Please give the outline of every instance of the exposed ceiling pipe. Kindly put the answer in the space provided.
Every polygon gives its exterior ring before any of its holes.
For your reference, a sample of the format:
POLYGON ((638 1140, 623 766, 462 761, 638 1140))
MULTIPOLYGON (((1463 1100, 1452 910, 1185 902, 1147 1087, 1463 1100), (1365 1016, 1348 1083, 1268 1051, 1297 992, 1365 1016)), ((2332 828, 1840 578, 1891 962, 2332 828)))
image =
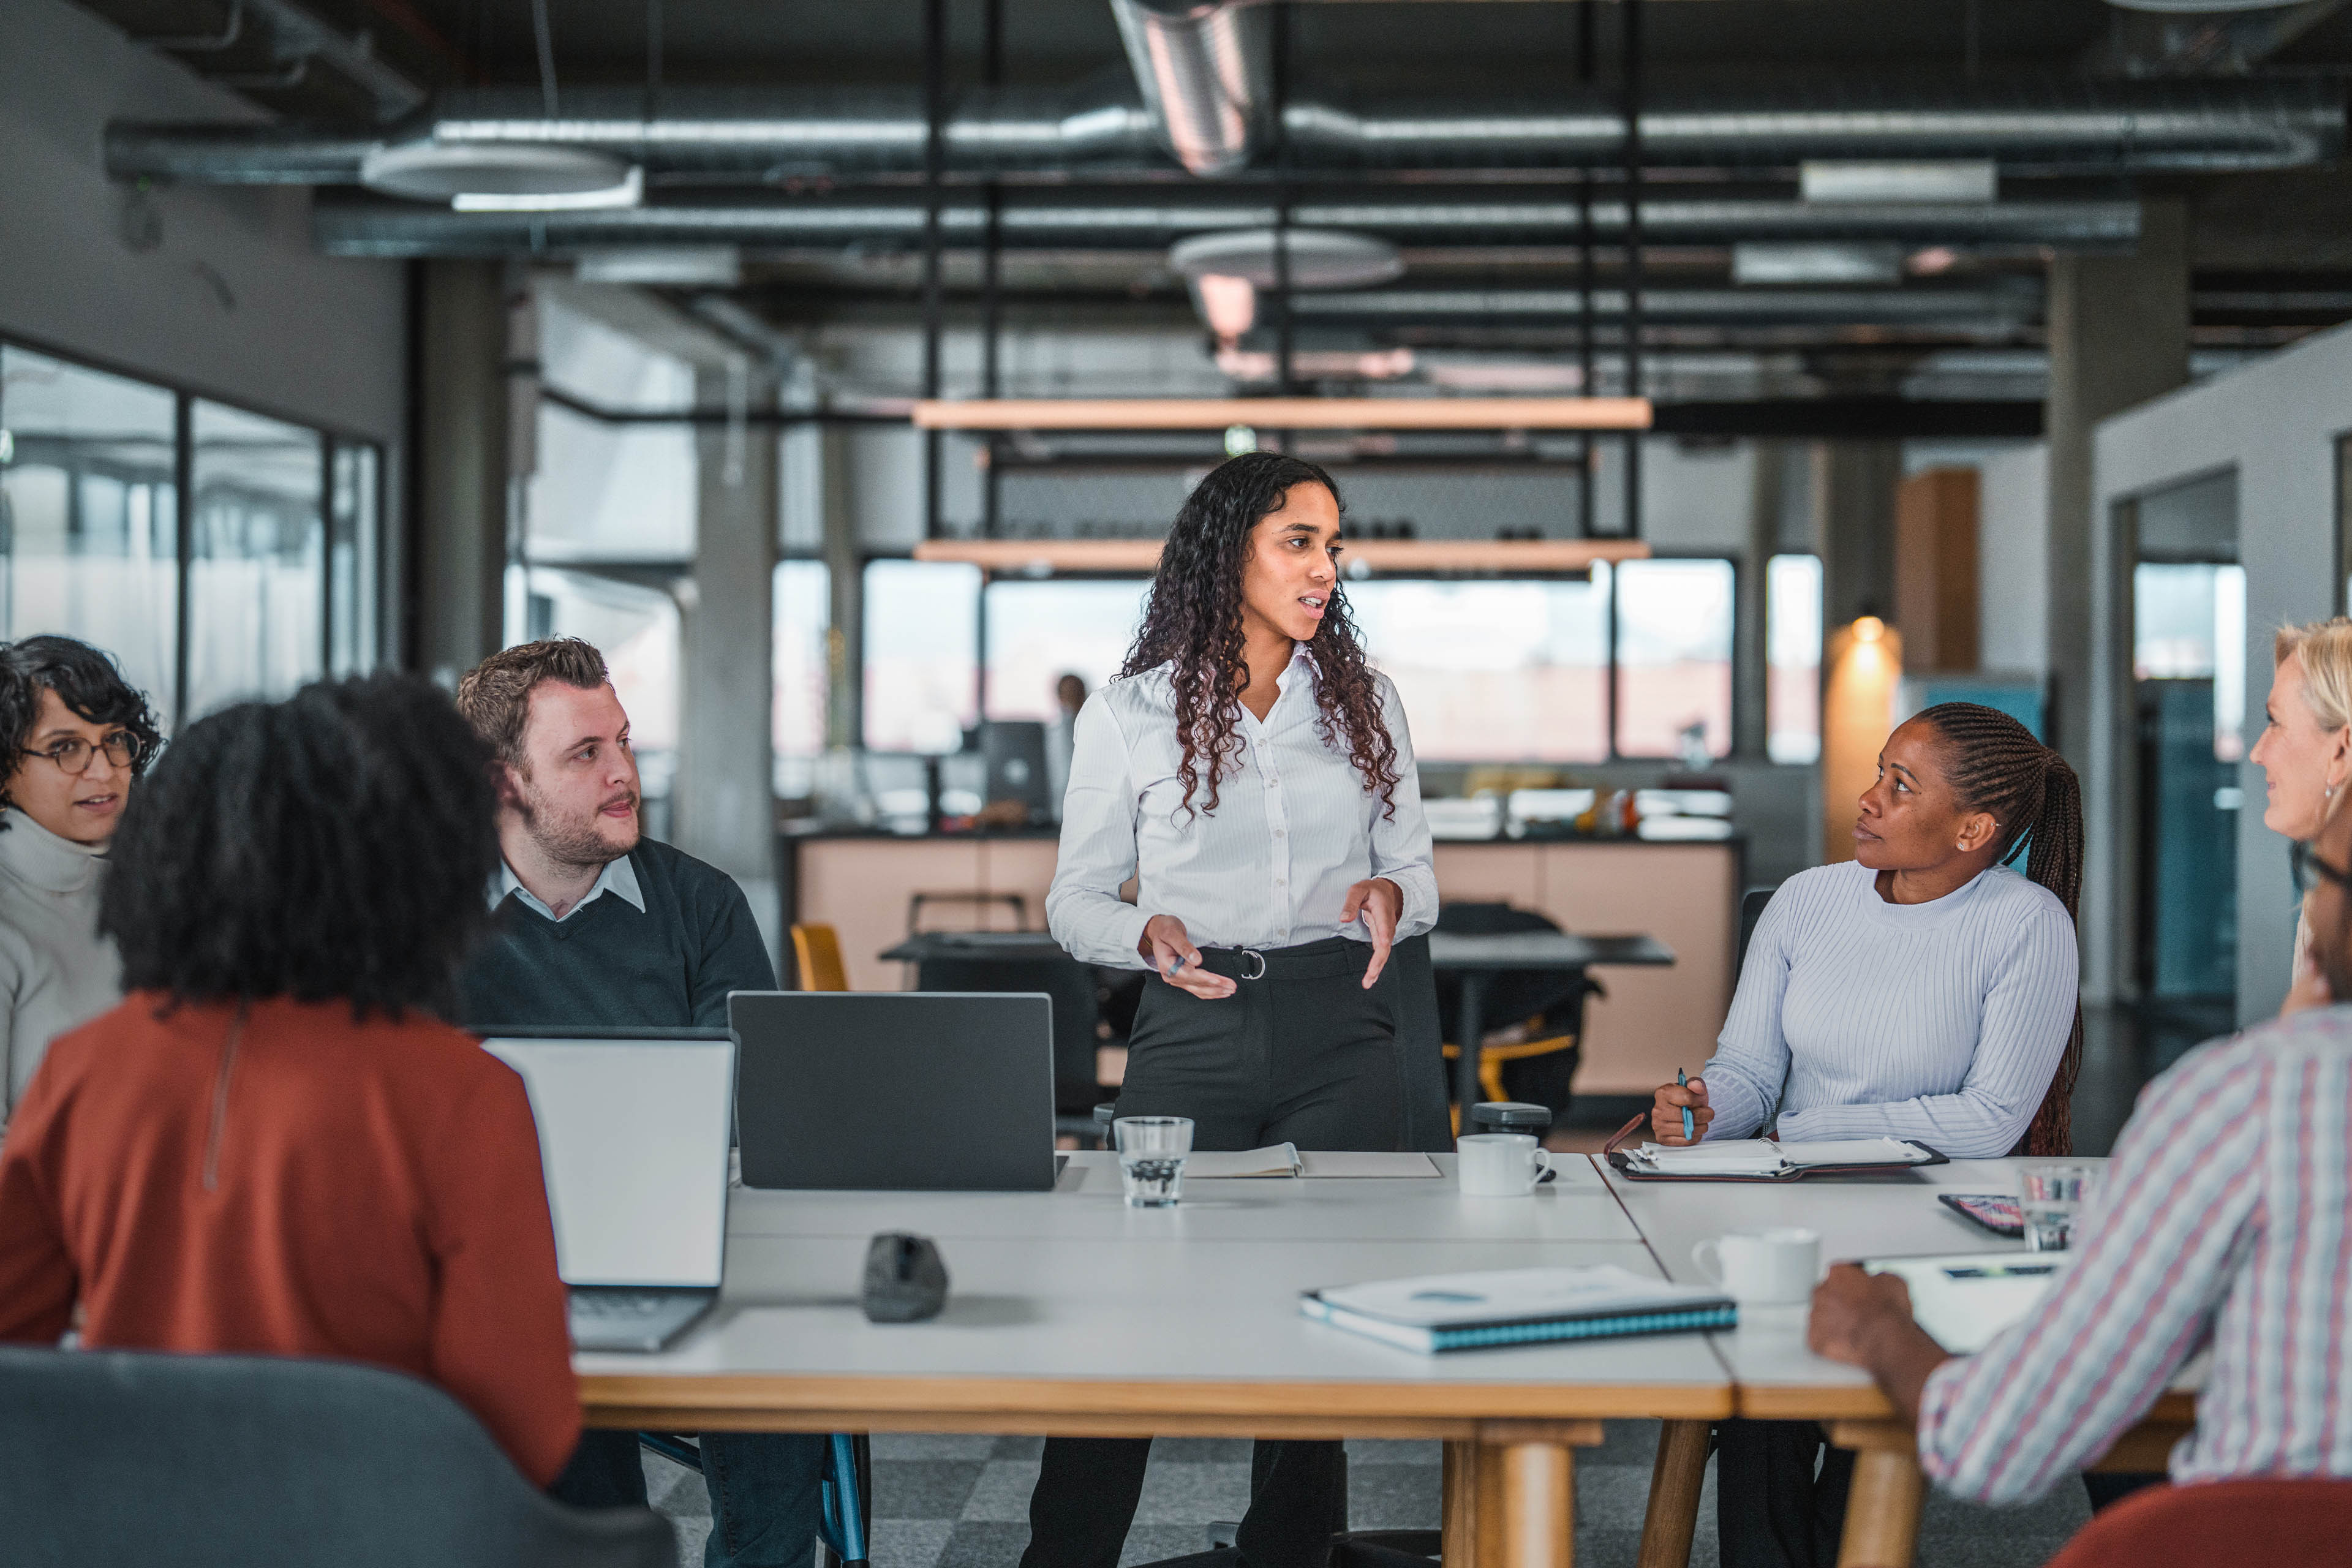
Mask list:
MULTIPOLYGON (((2042 292, 2028 279, 2018 279, 2014 288, 1738 289, 1643 289, 1642 308, 1644 319, 1656 323, 1942 325, 1947 323, 2021 324, 2039 316, 2042 292)), ((1427 323, 1574 321, 1580 317, 1583 300, 1575 289, 1382 289, 1299 295, 1293 308, 1301 320, 1323 327, 1370 328, 1408 322, 1427 323)), ((1604 321, 1622 318, 1627 301, 1622 290, 1596 289, 1591 295, 1592 313, 1604 321)))
POLYGON ((1160 141, 1190 173, 1206 177, 1230 174, 1245 166, 1265 139, 1271 99, 1270 32, 1265 13, 1251 0, 1111 0, 1111 8, 1160 141))
MULTIPOLYGON (((739 245, 751 249, 914 244, 921 236, 925 210, 919 200, 807 200, 769 205, 656 205, 633 209, 518 214, 461 212, 363 197, 322 193, 312 210, 313 239, 331 254, 394 257, 559 253, 620 245, 739 245)), ((1922 245, 2043 245, 2074 249, 2125 249, 2137 242, 2139 205, 2130 200, 1824 205, 1787 200, 1644 200, 1644 236, 1652 244, 1701 244, 1751 240, 1874 239, 1922 245)), ((1022 250, 1082 244, 1101 248, 1160 248, 1189 236, 1217 230, 1265 226, 1274 219, 1271 205, 1247 193, 1228 191, 1218 200, 1090 203, 1062 197, 1004 204, 999 220, 1004 244, 1022 250)), ((1559 243, 1578 232, 1580 212, 1573 202, 1451 198, 1436 191, 1412 200, 1372 199, 1300 202, 1292 213, 1298 225, 1369 232, 1403 243, 1559 243)), ((941 227, 954 246, 976 244, 987 222, 987 207, 966 197, 942 208, 941 227)), ((1598 201, 1591 207, 1592 231, 1602 240, 1624 231, 1623 204, 1598 201)))
MULTIPOLYGON (((1806 159, 1990 159, 2012 175, 2290 167, 2332 159, 2346 144, 2346 90, 2334 81, 2296 79, 2116 82, 1977 92, 1966 100, 1703 100, 1661 103, 1640 116, 1646 162, 1699 167, 1781 167, 1806 159)), ((635 89, 567 91, 562 118, 545 118, 531 94, 480 90, 446 94, 412 133, 443 142, 552 144, 607 152, 687 184, 696 174, 770 180, 919 172, 927 127, 919 93, 667 89, 661 116, 647 121, 635 89)), ((1358 113, 1335 105, 1297 101, 1286 112, 1298 170, 1609 164, 1622 154, 1622 121, 1612 110, 1498 102, 1358 113)), ((1110 174, 1160 164, 1152 114, 1132 100, 1002 91, 968 100, 945 128, 949 169, 964 174, 1042 170, 1110 174)), ((106 132, 109 174, 216 184, 354 183, 369 143, 349 135, 272 126, 116 122, 106 132)))

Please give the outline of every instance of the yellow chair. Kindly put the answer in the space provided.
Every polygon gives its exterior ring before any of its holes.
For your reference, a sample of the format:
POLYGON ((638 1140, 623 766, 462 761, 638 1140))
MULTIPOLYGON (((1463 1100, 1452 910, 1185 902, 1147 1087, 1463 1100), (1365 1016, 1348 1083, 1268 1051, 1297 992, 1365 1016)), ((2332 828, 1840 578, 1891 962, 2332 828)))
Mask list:
POLYGON ((826 923, 794 924, 791 931, 801 991, 819 992, 845 992, 850 990, 835 928, 826 923))
MULTIPOLYGON (((1502 1067, 1508 1062, 1536 1058, 1576 1047, 1579 1037, 1571 1033, 1512 1044, 1488 1044, 1481 1049, 1479 1067, 1479 1083, 1486 1102, 1500 1102, 1508 1099, 1502 1081, 1502 1067)), ((1458 1061, 1461 1051, 1456 1044, 1448 1041, 1442 1045, 1442 1054, 1448 1062, 1458 1061)), ((1451 1114, 1455 1133, 1459 1136, 1462 1107, 1454 1106, 1451 1114)))

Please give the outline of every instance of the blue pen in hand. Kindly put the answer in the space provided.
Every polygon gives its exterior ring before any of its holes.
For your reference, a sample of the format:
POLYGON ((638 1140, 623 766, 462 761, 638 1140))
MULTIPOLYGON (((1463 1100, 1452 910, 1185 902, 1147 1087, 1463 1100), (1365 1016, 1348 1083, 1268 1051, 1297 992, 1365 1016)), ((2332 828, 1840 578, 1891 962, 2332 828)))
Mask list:
MULTIPOLYGON (((1686 1142, 1695 1142, 1695 1121, 1693 1110, 1687 1105, 1682 1108, 1683 1127, 1686 1142)), ((1685 1071, 1678 1067, 1677 1073, 1678 1087, 1686 1087, 1688 1080, 1685 1071)))

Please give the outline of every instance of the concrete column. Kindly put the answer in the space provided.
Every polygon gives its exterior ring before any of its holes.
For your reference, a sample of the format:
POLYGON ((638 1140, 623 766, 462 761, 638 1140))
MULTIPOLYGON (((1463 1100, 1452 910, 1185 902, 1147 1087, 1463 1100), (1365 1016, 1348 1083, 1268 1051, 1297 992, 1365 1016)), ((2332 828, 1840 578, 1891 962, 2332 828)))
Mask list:
POLYGON ((2049 658, 2053 689, 2056 746, 2087 780, 2090 774, 2094 717, 2091 693, 2099 678, 2089 604, 2094 532, 2102 523, 2093 517, 2093 436, 2099 421, 2188 382, 2189 279, 2186 205, 2176 198, 2144 202, 2141 237, 2136 254, 2129 258, 2060 256, 2051 262, 2047 306, 2050 376, 2044 419, 2048 453, 2049 658))
POLYGON ((1769 562, 1778 549, 1780 501, 1786 448, 1779 442, 1761 440, 1753 443, 1747 537, 1741 565, 1736 622, 1739 635, 1735 653, 1735 756, 1759 759, 1765 757, 1769 723, 1768 703, 1767 580, 1769 562))
POLYGON ((1838 441, 1819 443, 1812 449, 1812 491, 1823 558, 1823 611, 1826 629, 1843 626, 1866 614, 1886 618, 1894 615, 1895 507, 1902 475, 1901 447, 1895 441, 1838 441))
MULTIPOLYGON (((772 586, 779 522, 778 443, 775 428, 739 422, 698 425, 698 542, 690 591, 682 594, 680 756, 674 802, 677 846, 743 882, 765 926, 773 920, 775 831, 772 775, 772 586)), ((774 406, 775 382, 758 367, 740 362, 730 367, 697 370, 697 406, 747 413, 774 406)))
POLYGON ((508 554, 509 408, 502 363, 508 329, 503 268, 500 263, 435 260, 419 263, 424 277, 411 331, 417 334, 416 488, 409 505, 413 570, 404 574, 404 617, 411 632, 405 643, 410 665, 447 687, 474 664, 503 646, 503 576, 508 554))
POLYGON ((827 748, 837 752, 862 747, 863 563, 859 553, 853 489, 853 447, 850 430, 832 426, 823 432, 822 516, 824 556, 828 568, 829 593, 827 748))
POLYGON ((2088 834, 2081 932, 2086 1003, 2106 1003, 2129 991, 2137 937, 2135 856, 2137 830, 2136 710, 2130 697, 2130 577, 2135 542, 2113 538, 2114 520, 2094 515, 2095 433, 2102 420, 2186 384, 2188 377, 2189 276, 2186 208, 2179 199, 2146 201, 2137 254, 2126 258, 2060 257, 2051 266, 2048 295, 2050 383, 2044 417, 2048 453, 2047 616, 2053 741, 2082 778, 2088 834), (2103 642, 2094 628, 2099 605, 2109 631, 2103 642), (2102 561, 2112 569, 2109 582, 2094 580, 2102 561))

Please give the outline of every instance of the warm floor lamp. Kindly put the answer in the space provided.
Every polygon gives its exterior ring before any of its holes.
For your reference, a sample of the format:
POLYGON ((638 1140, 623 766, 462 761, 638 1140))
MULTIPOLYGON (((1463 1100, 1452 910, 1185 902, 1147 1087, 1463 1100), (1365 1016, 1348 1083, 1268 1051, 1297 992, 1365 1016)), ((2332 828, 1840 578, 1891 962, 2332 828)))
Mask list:
POLYGON ((1867 616, 1831 632, 1824 647, 1821 766, 1824 833, 1822 849, 1826 864, 1853 859, 1853 830, 1858 815, 1858 800, 1876 778, 1877 754, 1892 730, 1894 710, 1902 672, 1901 635, 1876 616, 1867 616))

